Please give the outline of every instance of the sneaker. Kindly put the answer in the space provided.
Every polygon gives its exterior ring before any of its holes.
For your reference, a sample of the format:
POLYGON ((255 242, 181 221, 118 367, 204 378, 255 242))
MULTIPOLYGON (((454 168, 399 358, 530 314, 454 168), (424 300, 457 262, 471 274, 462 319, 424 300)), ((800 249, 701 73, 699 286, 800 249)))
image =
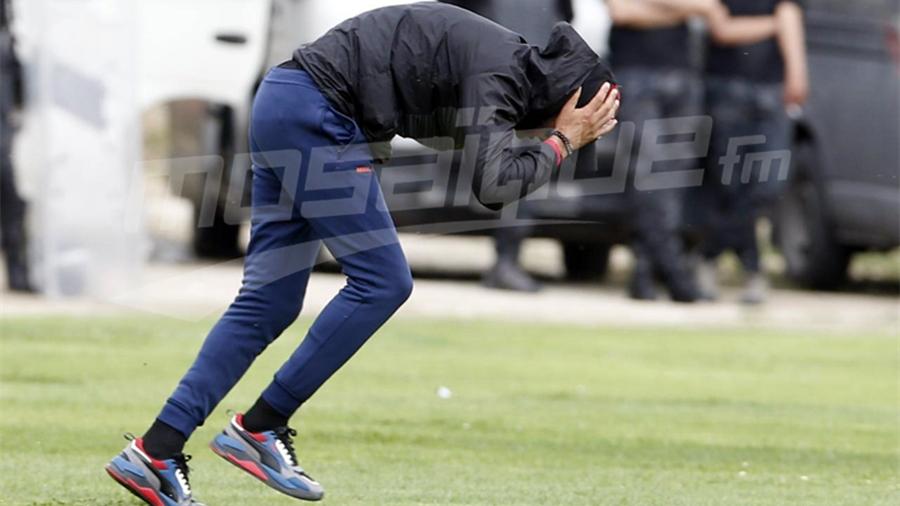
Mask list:
POLYGON ((292 440, 297 432, 287 427, 283 427, 260 433, 252 433, 243 428, 243 415, 237 414, 232 418, 231 422, 210 444, 211 449, 218 455, 279 492, 298 499, 313 501, 321 500, 325 494, 321 485, 307 474, 298 464, 292 440))
POLYGON ((655 281, 652 276, 636 272, 632 276, 628 288, 628 294, 631 299, 642 301, 651 301, 657 299, 657 295, 655 281))
POLYGON ((515 291, 529 293, 534 293, 542 290, 542 285, 516 264, 502 261, 493 266, 483 277, 481 284, 487 288, 515 291))
POLYGON ((698 263, 696 273, 697 279, 697 283, 700 295, 703 300, 712 301, 718 300, 719 296, 718 273, 718 266, 716 261, 712 260, 704 260, 698 263))
POLYGON ((744 305, 758 305, 764 303, 767 297, 768 291, 768 282, 764 274, 758 273, 754 273, 749 275, 745 283, 743 291, 740 300, 744 305))
POLYGON ((679 273, 668 280, 667 285, 672 301, 679 303, 694 303, 702 299, 701 294, 694 281, 693 276, 683 273, 679 273))
POLYGON ((152 506, 203 506, 203 504, 193 499, 189 479, 188 456, 179 454, 170 459, 158 460, 151 457, 144 451, 142 439, 127 435, 130 442, 126 448, 106 466, 107 473, 117 482, 137 497, 152 506))

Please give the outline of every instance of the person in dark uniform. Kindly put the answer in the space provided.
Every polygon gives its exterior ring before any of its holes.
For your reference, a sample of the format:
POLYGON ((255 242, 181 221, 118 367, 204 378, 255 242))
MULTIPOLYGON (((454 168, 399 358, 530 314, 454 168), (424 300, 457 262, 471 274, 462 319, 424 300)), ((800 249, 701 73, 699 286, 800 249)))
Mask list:
POLYGON ((441 0, 442 2, 464 8, 489 19, 523 36, 530 44, 542 46, 547 42, 555 24, 562 21, 571 22, 574 17, 574 10, 572 0, 441 0))
MULTIPOLYGON (((607 0, 614 23, 610 38, 611 60, 618 70, 619 78, 629 98, 620 117, 636 122, 639 129, 648 120, 666 118, 686 118, 702 113, 704 84, 691 57, 688 21, 693 16, 706 21, 711 40, 723 46, 735 46, 769 37, 774 31, 774 24, 771 18, 749 15, 744 12, 730 13, 719 0, 607 0)), ((705 294, 695 283, 679 233, 682 225, 684 191, 689 184, 687 180, 673 182, 674 189, 643 190, 636 179, 636 189, 630 194, 634 219, 634 236, 632 244, 636 263, 629 289, 630 295, 637 299, 652 299, 656 296, 654 278, 658 277, 666 284, 673 299, 682 302, 693 302, 705 294)), ((697 163, 695 159, 655 162, 652 167, 653 172, 684 171, 697 163)), ((639 155, 655 158, 650 146, 635 145, 639 155)))
MULTIPOLYGON (((647 120, 696 117, 702 110, 702 80, 691 59, 688 20, 693 16, 709 16, 716 2, 707 0, 607 0, 614 25, 610 34, 610 60, 617 72, 619 82, 628 98, 619 114, 622 120, 635 122, 638 129, 635 139, 642 139, 641 130, 647 120)), ((640 188, 640 183, 629 194, 633 219, 633 237, 631 245, 635 260, 629 291, 631 297, 640 300, 656 299, 656 279, 662 280, 675 302, 695 302, 699 296, 680 235, 685 181, 674 188, 650 190, 640 188)), ((653 163, 653 172, 686 171, 695 168, 697 161, 688 159, 653 163)), ((650 146, 642 146, 636 141, 634 161, 639 156, 653 156, 650 146)))
POLYGON ((698 278, 705 298, 717 299, 716 260, 722 252, 730 250, 737 254, 745 275, 741 302, 756 305, 766 299, 768 283, 761 269, 756 233, 756 223, 762 212, 773 203, 789 170, 787 158, 774 163, 769 174, 742 174, 742 163, 727 161, 731 153, 738 159, 734 141, 761 135, 761 140, 742 147, 740 152, 771 153, 785 152, 791 148, 790 121, 785 110, 802 106, 809 90, 802 10, 797 0, 724 0, 719 17, 738 16, 748 20, 744 25, 727 29, 717 38, 710 41, 706 70, 707 82, 706 106, 715 123, 709 167, 715 170, 704 184, 703 214, 710 227, 701 249, 705 260, 699 269, 698 278))
POLYGON ((21 106, 23 101, 23 92, 21 67, 16 57, 11 29, 11 8, 7 0, 0 0, 0 235, 7 273, 7 285, 10 290, 29 292, 33 290, 29 277, 26 228, 25 229, 26 204, 17 189, 11 155, 14 130, 13 114, 16 108, 21 106))
MULTIPOLYGON (((542 46, 548 42, 550 35, 555 24, 562 21, 571 22, 574 14, 571 0, 443 0, 444 2, 462 7, 494 21, 503 26, 523 36, 530 44, 542 46)), ((482 282, 486 287, 527 292, 539 291, 541 287, 540 283, 528 274, 519 263, 522 244, 533 233, 533 227, 529 225, 516 225, 515 221, 527 221, 534 216, 528 201, 524 201, 519 204, 517 219, 502 223, 493 233, 496 258, 494 265, 484 274, 482 282)))
POLYGON ((473 160, 472 193, 491 210, 519 200, 548 182, 566 158, 614 129, 619 101, 610 69, 567 23, 556 24, 545 47, 531 46, 519 35, 462 8, 427 2, 376 9, 345 21, 315 41, 296 50, 291 60, 269 71, 258 89, 252 109, 250 139, 253 177, 251 235, 242 288, 233 303, 210 332, 195 361, 143 438, 135 438, 106 468, 113 479, 151 504, 195 505, 183 449, 188 438, 246 372, 255 358, 297 318, 319 246, 323 241, 341 265, 348 283, 313 322, 305 339, 246 414, 236 415, 210 445, 216 454, 280 492, 299 499, 321 500, 324 489, 299 467, 288 419, 383 325, 411 294, 413 280, 371 164, 390 155, 390 140, 396 135, 462 150, 464 159, 473 160))

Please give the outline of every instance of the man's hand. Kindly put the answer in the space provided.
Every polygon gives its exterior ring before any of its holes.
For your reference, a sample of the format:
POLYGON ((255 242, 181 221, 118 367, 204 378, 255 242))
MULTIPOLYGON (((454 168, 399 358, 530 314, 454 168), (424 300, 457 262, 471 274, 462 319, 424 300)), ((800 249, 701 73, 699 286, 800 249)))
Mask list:
POLYGON ((615 118, 620 104, 619 91, 611 88, 610 83, 605 83, 590 102, 582 108, 575 108, 582 93, 581 87, 577 90, 565 105, 559 114, 553 127, 568 137, 575 150, 593 142, 614 129, 617 123, 615 118))
POLYGON ((809 80, 807 74, 801 72, 786 74, 784 86, 784 102, 787 107, 801 107, 806 103, 809 93, 809 80))

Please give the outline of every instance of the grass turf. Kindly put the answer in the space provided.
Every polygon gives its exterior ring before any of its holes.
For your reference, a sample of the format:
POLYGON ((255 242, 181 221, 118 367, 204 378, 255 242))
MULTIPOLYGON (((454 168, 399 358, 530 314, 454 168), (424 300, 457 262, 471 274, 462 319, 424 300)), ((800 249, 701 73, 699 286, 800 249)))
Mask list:
MULTIPOLYGON (((386 326, 302 411, 297 420, 301 461, 327 488, 326 504, 343 505, 478 504, 491 505, 872 505, 900 503, 898 480, 898 361, 896 337, 749 331, 641 330, 399 319, 386 326), (435 394, 441 385, 453 391, 449 400, 435 394)), ((124 445, 120 433, 144 430, 193 357, 209 325, 149 319, 32 319, 3 320, 0 344, 0 505, 127 505, 139 503, 105 476, 102 465, 124 445)), ((213 456, 205 445, 227 420, 226 409, 245 409, 299 340, 308 322, 302 320, 272 346, 188 445, 194 455, 192 480, 198 497, 211 505, 295 505, 213 456)))

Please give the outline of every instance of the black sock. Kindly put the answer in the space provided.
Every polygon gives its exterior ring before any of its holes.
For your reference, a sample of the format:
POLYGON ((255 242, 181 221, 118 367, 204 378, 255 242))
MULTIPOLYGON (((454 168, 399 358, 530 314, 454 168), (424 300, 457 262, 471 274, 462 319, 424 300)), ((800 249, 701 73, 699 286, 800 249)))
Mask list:
POLYGON ((272 430, 281 427, 287 427, 289 417, 283 415, 277 411, 261 397, 260 397, 249 411, 246 412, 243 417, 243 425, 245 429, 251 432, 256 433, 272 430))
POLYGON ((169 459, 182 452, 187 439, 181 432, 174 428, 157 419, 148 430, 143 438, 144 450, 152 457, 159 460, 164 460, 169 459))

